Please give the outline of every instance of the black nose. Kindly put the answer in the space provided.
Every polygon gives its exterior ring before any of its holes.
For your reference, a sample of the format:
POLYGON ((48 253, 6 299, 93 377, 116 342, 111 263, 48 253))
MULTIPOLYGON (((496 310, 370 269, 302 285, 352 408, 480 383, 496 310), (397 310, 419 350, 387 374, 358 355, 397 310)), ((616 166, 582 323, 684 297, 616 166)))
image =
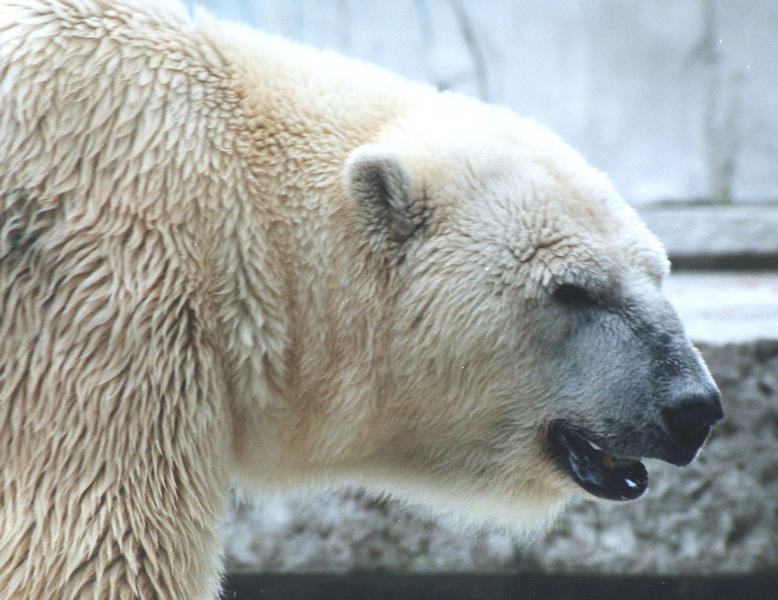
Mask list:
POLYGON ((669 429, 678 444, 683 447, 696 450, 702 445, 712 425, 723 418, 723 413, 721 405, 719 392, 714 389, 704 394, 697 394, 689 396, 671 406, 663 408, 663 415, 669 429))

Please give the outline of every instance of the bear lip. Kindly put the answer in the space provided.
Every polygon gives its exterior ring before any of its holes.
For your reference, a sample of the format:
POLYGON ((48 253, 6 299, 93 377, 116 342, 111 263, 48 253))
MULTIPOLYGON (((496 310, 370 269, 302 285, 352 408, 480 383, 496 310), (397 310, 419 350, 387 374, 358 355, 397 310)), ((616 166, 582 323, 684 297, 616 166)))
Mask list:
POLYGON ((611 454, 589 439, 577 429, 557 420, 550 425, 548 436, 554 458, 561 468, 581 487, 589 493, 599 498, 622 501, 635 499, 643 495, 648 486, 648 474, 646 468, 639 460, 618 457, 611 454))

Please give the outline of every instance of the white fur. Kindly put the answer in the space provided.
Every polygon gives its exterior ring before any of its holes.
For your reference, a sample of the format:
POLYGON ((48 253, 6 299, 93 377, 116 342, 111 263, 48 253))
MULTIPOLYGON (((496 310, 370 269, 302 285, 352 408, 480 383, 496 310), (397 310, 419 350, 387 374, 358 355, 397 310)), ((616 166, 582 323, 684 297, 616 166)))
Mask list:
POLYGON ((543 434, 556 409, 538 376, 533 327, 556 327, 535 310, 556 277, 573 267, 654 290, 667 267, 662 250, 604 178, 544 128, 501 109, 404 81, 366 65, 198 15, 194 25, 177 4, 123 0, 2 0, 0 6, 0 215, 7 230, 0 267, 0 589, 7 598, 211 598, 218 587, 218 543, 215 528, 231 475, 265 489, 350 481, 518 527, 544 520, 571 492, 571 484, 546 456, 543 434), (343 182, 346 158, 363 145, 388 151, 408 171, 415 208, 413 238, 387 245, 365 228, 365 216, 343 182))

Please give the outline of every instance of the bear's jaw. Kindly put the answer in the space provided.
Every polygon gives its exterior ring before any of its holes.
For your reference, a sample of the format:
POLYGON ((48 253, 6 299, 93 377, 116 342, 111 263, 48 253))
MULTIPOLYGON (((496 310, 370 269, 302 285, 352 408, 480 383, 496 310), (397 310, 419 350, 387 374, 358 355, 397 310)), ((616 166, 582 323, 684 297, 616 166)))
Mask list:
POLYGON ((555 460, 564 471, 568 473, 577 484, 592 495, 605 499, 622 501, 635 499, 643 495, 648 486, 648 474, 646 468, 639 460, 620 458, 610 454, 576 430, 560 421, 555 421, 550 427, 548 437, 555 460))

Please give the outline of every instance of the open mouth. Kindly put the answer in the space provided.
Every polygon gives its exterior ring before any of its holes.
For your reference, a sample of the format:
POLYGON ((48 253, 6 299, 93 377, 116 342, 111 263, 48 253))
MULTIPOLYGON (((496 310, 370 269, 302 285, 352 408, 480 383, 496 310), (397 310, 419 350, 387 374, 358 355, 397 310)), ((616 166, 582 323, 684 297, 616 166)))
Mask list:
POLYGON ((579 431, 570 427, 563 422, 557 421, 551 424, 548 436, 555 458, 563 469, 568 472, 575 482, 588 492, 598 497, 611 500, 632 500, 641 496, 648 488, 648 472, 639 460, 614 456, 587 438, 579 431))

